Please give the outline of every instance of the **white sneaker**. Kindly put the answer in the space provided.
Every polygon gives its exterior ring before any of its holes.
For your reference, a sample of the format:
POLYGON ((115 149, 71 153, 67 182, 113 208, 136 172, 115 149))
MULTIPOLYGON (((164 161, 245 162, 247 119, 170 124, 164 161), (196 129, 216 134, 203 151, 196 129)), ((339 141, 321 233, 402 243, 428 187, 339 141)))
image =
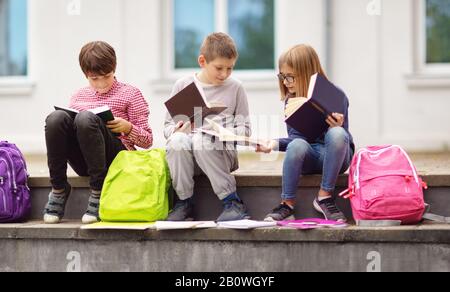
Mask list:
POLYGON ((46 214, 45 214, 43 219, 45 224, 57 224, 61 222, 61 219, 57 216, 46 214))
POLYGON ((98 218, 96 216, 88 215, 90 214, 85 214, 82 218, 82 223, 85 224, 91 224, 99 222, 98 218))

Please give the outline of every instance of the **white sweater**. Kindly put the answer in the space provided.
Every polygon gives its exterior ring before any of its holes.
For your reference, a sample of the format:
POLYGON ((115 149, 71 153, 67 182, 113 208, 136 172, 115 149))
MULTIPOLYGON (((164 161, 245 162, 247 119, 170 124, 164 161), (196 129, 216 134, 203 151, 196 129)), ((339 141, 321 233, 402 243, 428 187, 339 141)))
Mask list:
MULTIPOLYGON (((251 127, 247 97, 247 95, 243 87, 241 82, 233 78, 229 78, 222 85, 216 86, 204 86, 205 97, 207 102, 210 103, 218 102, 226 105, 227 109, 219 115, 215 116, 212 120, 220 124, 224 127, 232 131, 237 135, 242 136, 251 136, 251 127)), ((201 84, 195 75, 180 79, 176 82, 171 93, 171 97, 175 95, 189 85, 195 80, 199 84, 201 84)), ((166 114, 164 134, 167 140, 171 136, 174 131, 175 124, 168 111, 166 114)), ((201 127, 204 129, 211 130, 211 129, 207 123, 201 127)))

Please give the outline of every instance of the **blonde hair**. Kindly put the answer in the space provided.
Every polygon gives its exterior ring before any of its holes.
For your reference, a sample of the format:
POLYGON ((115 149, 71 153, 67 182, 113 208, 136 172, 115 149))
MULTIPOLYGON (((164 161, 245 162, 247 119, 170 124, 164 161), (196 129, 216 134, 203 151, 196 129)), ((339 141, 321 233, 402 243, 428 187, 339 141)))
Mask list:
MULTIPOLYGON (((279 60, 279 66, 280 72, 283 65, 287 65, 293 69, 295 76, 295 81, 296 95, 300 97, 307 97, 310 80, 311 76, 317 73, 319 73, 326 77, 325 72, 322 67, 318 56, 315 50, 309 45, 302 44, 293 47, 286 52, 282 54, 279 60)), ((279 83, 281 94, 281 99, 285 101, 288 96, 288 90, 284 84, 284 81, 279 81, 279 83)))
POLYGON ((239 55, 234 40, 228 35, 224 33, 214 33, 205 38, 200 50, 200 54, 203 55, 208 63, 213 61, 217 58, 237 59, 239 55))

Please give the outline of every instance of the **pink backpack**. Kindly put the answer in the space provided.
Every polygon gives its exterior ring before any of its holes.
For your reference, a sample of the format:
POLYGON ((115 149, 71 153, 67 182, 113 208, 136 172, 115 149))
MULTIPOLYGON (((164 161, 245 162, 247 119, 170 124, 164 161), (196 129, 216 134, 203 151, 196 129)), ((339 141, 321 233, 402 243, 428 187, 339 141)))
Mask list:
POLYGON ((398 220, 405 224, 415 224, 421 221, 425 210, 425 205, 423 191, 427 186, 418 175, 415 167, 406 152, 400 146, 375 146, 361 149, 353 159, 350 169, 349 180, 349 188, 339 195, 350 199, 354 218, 356 221, 365 220, 398 220))

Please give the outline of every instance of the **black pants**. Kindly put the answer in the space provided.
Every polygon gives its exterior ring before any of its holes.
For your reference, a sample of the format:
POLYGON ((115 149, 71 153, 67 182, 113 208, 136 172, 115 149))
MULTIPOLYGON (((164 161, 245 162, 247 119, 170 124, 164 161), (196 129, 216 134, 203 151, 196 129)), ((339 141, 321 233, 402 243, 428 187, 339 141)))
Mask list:
POLYGON ((47 151, 48 165, 50 173, 50 180, 54 189, 64 189, 67 182, 67 162, 79 176, 90 177, 90 186, 92 190, 101 191, 109 167, 119 152, 126 149, 120 140, 110 131, 99 117, 92 113, 86 111, 79 113, 74 120, 65 111, 55 111, 47 117, 45 129, 47 151))

